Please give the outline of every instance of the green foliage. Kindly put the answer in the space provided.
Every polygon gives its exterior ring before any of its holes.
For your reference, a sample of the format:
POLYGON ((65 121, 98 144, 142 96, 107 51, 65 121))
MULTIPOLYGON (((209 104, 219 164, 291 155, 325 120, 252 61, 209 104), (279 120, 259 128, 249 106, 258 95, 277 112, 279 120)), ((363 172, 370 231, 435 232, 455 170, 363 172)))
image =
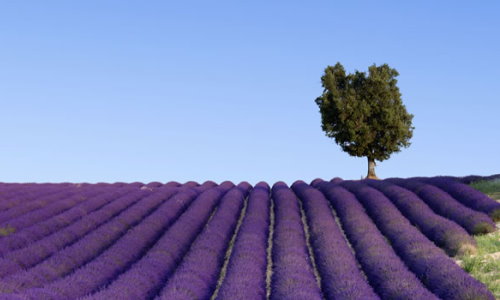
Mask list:
POLYGON ((496 299, 500 299, 500 259, 489 256, 481 256, 467 256, 462 258, 461 264, 462 268, 472 276, 486 285, 491 292, 495 295, 496 299))
POLYGON ((486 194, 489 194, 492 198, 496 199, 500 199, 500 179, 496 179, 498 180, 484 180, 471 183, 470 186, 486 194))
POLYGON ((321 79, 324 90, 322 95, 315 100, 319 107, 322 119, 322 128, 328 137, 334 138, 336 143, 346 152, 352 156, 367 157, 372 160, 382 161, 388 159, 392 153, 400 151, 401 147, 409 147, 413 131, 412 122, 413 115, 409 114, 402 102, 396 78, 399 74, 396 70, 391 68, 386 64, 379 66, 373 65, 369 67, 368 74, 358 71, 347 75, 342 64, 338 63, 334 66, 328 66, 321 79))
MULTIPOLYGON (((487 235, 477 236, 475 238, 477 242, 477 247, 478 251, 478 255, 489 254, 500 252, 500 231, 497 230, 496 232, 487 235)), ((499 270, 500 272, 500 267, 499 270)))

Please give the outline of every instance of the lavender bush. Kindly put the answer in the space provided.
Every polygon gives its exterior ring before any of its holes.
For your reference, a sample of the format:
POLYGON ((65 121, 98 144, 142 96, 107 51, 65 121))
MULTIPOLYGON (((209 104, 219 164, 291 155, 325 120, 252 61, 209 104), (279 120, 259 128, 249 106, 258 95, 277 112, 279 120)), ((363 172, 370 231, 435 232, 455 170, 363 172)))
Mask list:
POLYGON ((463 204, 475 210, 483 212, 487 214, 496 221, 500 220, 500 204, 483 193, 465 184, 446 178, 434 177, 425 179, 425 182, 438 187, 448 193, 463 204))
POLYGON ((307 218, 310 230, 310 235, 316 261, 321 278, 323 290, 327 299, 379 299, 364 277, 361 270, 359 269, 353 252, 348 244, 335 220, 327 201, 323 194, 302 181, 297 181, 292 186, 292 188, 302 202, 307 218))
POLYGON ((155 210, 159 205, 178 191, 176 188, 167 188, 153 193, 141 201, 140 205, 135 205, 104 225, 93 231, 82 239, 58 252, 34 267, 6 277, 0 283, 0 291, 21 291, 27 288, 35 287, 39 287, 69 273, 77 267, 91 260, 107 247, 113 243, 129 229, 155 210))
POLYGON ((191 245, 203 228, 212 213, 225 193, 233 186, 231 183, 226 182, 215 188, 209 189, 199 195, 193 203, 165 233, 160 238, 150 250, 139 260, 135 263, 125 272, 121 274, 105 288, 98 291, 92 295, 85 297, 85 299, 144 299, 153 297, 158 294, 163 284, 174 271, 191 245), (134 283, 132 286, 130 282, 134 283))
POLYGON ((180 264, 164 286, 157 299, 209 299, 215 289, 220 270, 224 260, 224 255, 230 239, 235 229, 238 218, 243 206, 243 202, 248 190, 248 185, 241 185, 242 191, 238 187, 229 191, 223 198, 217 211, 198 238, 195 240, 190 249, 180 264))
POLYGON ((267 265, 266 254, 270 220, 269 216, 270 212, 270 203, 269 186, 265 182, 260 182, 253 189, 249 197, 247 211, 237 236, 228 265, 226 275, 218 292, 217 299, 224 300, 240 299, 257 300, 266 299, 266 275, 267 265))
POLYGON ((98 227, 110 219, 121 213, 150 193, 146 191, 139 191, 119 198, 95 212, 88 215, 75 223, 40 240, 23 248, 5 254, 3 258, 0 258, 0 278, 4 277, 7 275, 35 265, 64 247, 73 243, 98 227))
POLYGON ((418 179, 411 179, 407 180, 403 179, 392 178, 386 180, 388 181, 408 189, 414 192, 431 207, 434 211, 443 216, 454 221, 463 227, 471 234, 479 234, 491 232, 495 230, 495 224, 486 214, 471 209, 465 206, 452 197, 447 193, 436 187, 422 182, 418 179))
POLYGON ((274 239, 272 252, 273 264, 273 271, 271 285, 271 299, 322 299, 323 295, 316 281, 307 248, 305 235, 301 219, 298 201, 296 196, 290 188, 283 182, 277 182, 272 189, 272 197, 275 204, 275 218, 274 239))
POLYGON ((345 181, 340 184, 347 188, 356 195, 380 230, 391 243, 393 248, 406 264, 431 291, 442 299, 464 300, 469 299, 485 299, 494 300, 493 296, 484 285, 469 275, 444 253, 442 249, 438 248, 405 218, 391 202, 380 192, 358 181, 345 181))
POLYGON ((171 197, 166 201, 156 210, 118 240, 108 249, 90 262, 84 265, 67 276, 61 278, 49 284, 44 285, 44 288, 25 291, 25 293, 33 296, 37 294, 41 295, 55 295, 52 297, 43 296, 46 299, 76 298, 84 296, 94 291, 99 287, 109 282, 137 260, 152 246, 165 230, 167 230, 185 210, 198 194, 192 189, 182 189, 178 193, 171 197))
POLYGON ((474 238, 469 235, 464 229, 457 224, 437 214, 423 201, 415 194, 408 190, 386 181, 374 180, 365 180, 364 183, 374 187, 385 194, 405 217, 419 228, 419 230, 437 245, 445 250, 448 254, 453 256, 459 254, 463 254, 475 247, 476 243, 474 238))
POLYGON ((478 192, 460 184, 460 178, 443 177, 430 179, 422 177, 409 180, 393 179, 386 181, 344 181, 338 177, 326 182, 318 178, 309 185, 298 180, 290 188, 280 181, 270 189, 264 181, 253 187, 245 181, 236 186, 227 180, 219 185, 212 181, 198 182, 103 183, 91 184, 86 183, 34 184, 0 183, 0 300, 89 299, 281 299, 470 299, 493 299, 487 288, 460 269, 439 246, 452 256, 475 242, 469 234, 491 231, 494 224, 484 211, 488 201, 478 192))
POLYGON ((70 184, 7 184, 3 183, 1 187, 0 192, 0 212, 7 210, 16 206, 25 205, 32 201, 45 196, 61 192, 61 191, 66 190, 75 189, 74 185, 70 184))
MULTIPOLYGON (((32 201, 27 202, 11 208, 0 213, 0 224, 2 224, 17 217, 21 216, 32 211, 42 208, 47 205, 55 202, 63 200, 76 194, 75 193, 74 189, 69 189, 67 190, 63 190, 56 193, 51 194, 36 198, 32 201)), ((78 194, 87 193, 88 190, 75 192, 78 194)))
MULTIPOLYGON (((42 222, 34 224, 20 231, 19 230, 12 234, 4 238, 0 244, 0 254, 1 256, 10 251, 23 247, 40 239, 69 225, 90 213, 102 207, 112 201, 128 193, 133 192, 133 190, 124 188, 116 191, 103 192, 103 193, 90 198, 88 200, 42 222)), ((20 228, 14 224, 13 225, 16 229, 20 228)))
MULTIPOLYGON (((354 195, 341 186, 325 182, 317 185, 329 200, 339 217, 343 228, 354 250, 358 260, 371 285, 382 299, 419 299, 426 300, 438 298, 425 288, 416 276, 407 267, 387 242, 377 227, 366 213, 363 207, 358 201, 354 195)), ((347 182, 343 180, 342 185, 347 182)))

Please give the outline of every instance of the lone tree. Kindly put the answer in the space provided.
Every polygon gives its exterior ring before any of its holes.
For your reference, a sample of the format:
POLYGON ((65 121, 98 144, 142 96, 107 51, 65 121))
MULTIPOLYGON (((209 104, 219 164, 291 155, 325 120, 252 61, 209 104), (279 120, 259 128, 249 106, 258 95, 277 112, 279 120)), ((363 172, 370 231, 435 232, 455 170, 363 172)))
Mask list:
POLYGON ((339 62, 334 66, 328 66, 321 79, 324 89, 322 95, 315 100, 320 110, 322 121, 322 128, 328 137, 333 138, 340 147, 351 156, 368 157, 368 171, 367 178, 377 178, 375 172, 375 160, 382 161, 388 159, 393 152, 399 152, 402 147, 409 147, 413 131, 412 122, 413 115, 409 114, 402 102, 396 78, 399 74, 396 70, 391 68, 386 64, 379 66, 373 65, 368 68, 368 75, 364 72, 357 71, 352 74, 346 74, 344 67, 339 62))

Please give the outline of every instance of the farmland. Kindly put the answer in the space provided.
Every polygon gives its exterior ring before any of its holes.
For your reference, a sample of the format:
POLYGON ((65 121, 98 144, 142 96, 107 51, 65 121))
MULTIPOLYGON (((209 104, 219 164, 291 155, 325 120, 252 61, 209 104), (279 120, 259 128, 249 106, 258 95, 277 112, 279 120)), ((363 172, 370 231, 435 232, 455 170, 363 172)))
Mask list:
POLYGON ((452 258, 476 253, 476 237, 496 231, 495 221, 500 220, 500 203, 454 178, 440 177, 422 178, 350 181, 337 178, 327 181, 317 179, 309 184, 298 180, 290 186, 280 181, 271 185, 261 182, 253 186, 245 182, 236 185, 228 181, 219 184, 209 181, 202 184, 169 182, 96 184, 16 184, 0 183, 0 299, 380 299, 496 299, 486 286, 463 270, 452 258))

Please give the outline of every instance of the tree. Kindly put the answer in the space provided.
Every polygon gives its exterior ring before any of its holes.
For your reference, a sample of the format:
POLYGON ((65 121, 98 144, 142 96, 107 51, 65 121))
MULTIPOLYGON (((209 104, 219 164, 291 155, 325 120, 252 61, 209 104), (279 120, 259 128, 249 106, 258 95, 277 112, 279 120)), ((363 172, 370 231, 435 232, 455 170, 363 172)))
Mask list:
POLYGON ((391 68, 386 64, 379 66, 373 65, 368 68, 368 73, 356 71, 352 74, 346 74, 344 67, 339 62, 334 66, 328 66, 320 80, 324 89, 322 95, 315 100, 320 110, 322 122, 322 128, 328 137, 333 138, 340 147, 351 156, 368 157, 368 171, 367 178, 377 178, 375 172, 375 160, 380 161, 388 159, 392 153, 400 151, 401 147, 408 147, 413 133, 412 121, 413 115, 409 114, 402 102, 396 78, 399 74, 396 70, 391 68))

